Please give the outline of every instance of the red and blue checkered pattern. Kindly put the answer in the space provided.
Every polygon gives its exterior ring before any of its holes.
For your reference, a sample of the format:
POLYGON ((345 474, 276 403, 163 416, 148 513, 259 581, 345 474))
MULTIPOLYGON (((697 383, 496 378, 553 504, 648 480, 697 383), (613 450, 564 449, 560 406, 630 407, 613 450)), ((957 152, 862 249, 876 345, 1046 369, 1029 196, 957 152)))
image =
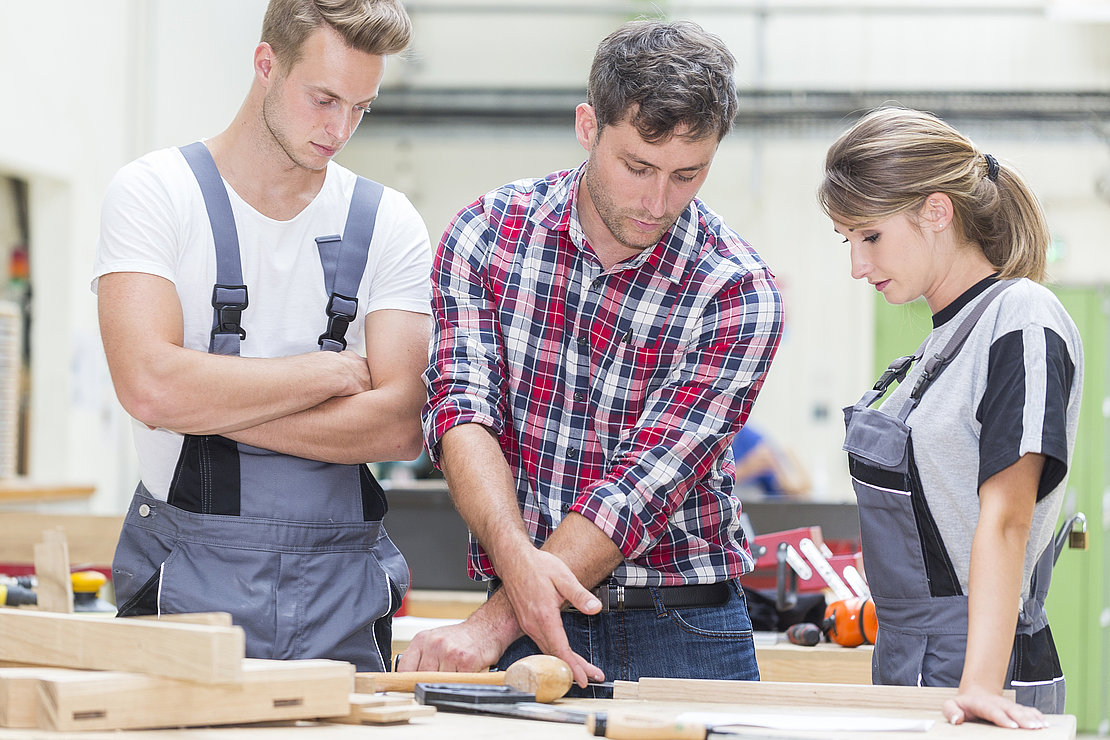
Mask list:
MULTIPOLYGON (((524 521, 538 547, 571 510, 589 518, 615 542, 627 559, 614 573, 615 582, 628 586, 707 583, 736 578, 754 565, 739 523, 729 442, 746 419, 779 344, 784 311, 772 274, 753 249, 696 198, 657 245, 605 271, 586 243, 574 204, 584 166, 540 179, 519 181, 491 192, 461 211, 444 234, 433 267, 433 301, 436 323, 431 362, 425 378, 430 398, 424 410, 425 445, 435 460, 439 438, 454 425, 474 422, 493 429, 515 475, 524 521)), ((469 567, 471 577, 491 579, 496 575, 486 554, 471 537, 469 567)))

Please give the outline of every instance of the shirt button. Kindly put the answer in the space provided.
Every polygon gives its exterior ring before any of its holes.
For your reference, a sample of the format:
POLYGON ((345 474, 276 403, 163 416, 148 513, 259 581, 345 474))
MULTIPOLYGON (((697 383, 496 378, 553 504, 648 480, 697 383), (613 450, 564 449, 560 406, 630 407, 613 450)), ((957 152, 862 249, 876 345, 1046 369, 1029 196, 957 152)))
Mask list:
POLYGON ((561 505, 561 510, 563 514, 569 513, 571 509, 571 505, 565 503, 561 505))
POLYGON ((567 458, 573 459, 577 456, 577 452, 576 448, 568 448, 566 454, 567 458))
POLYGON ((579 346, 584 347, 588 344, 588 337, 584 335, 580 335, 577 340, 579 346))
POLYGON ((139 516, 145 518, 149 516, 151 512, 151 508, 145 503, 138 506, 138 512, 139 516))
POLYGON ((572 395, 574 400, 580 402, 585 400, 585 394, 582 392, 576 392, 572 395))

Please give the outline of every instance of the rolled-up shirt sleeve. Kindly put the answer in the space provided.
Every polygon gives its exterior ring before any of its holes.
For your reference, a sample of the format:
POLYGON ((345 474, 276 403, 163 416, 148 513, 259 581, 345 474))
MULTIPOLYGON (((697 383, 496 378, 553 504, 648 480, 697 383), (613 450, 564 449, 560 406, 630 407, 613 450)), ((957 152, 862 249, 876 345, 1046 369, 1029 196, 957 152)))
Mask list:
POLYGON ((438 462, 438 442, 449 429, 460 424, 478 422, 500 436, 504 425, 503 391, 505 382, 502 344, 495 307, 481 273, 488 228, 481 199, 459 212, 446 231, 438 247, 432 270, 432 301, 435 323, 430 350, 431 360, 423 378, 429 395, 422 416, 425 447, 433 462, 438 462))

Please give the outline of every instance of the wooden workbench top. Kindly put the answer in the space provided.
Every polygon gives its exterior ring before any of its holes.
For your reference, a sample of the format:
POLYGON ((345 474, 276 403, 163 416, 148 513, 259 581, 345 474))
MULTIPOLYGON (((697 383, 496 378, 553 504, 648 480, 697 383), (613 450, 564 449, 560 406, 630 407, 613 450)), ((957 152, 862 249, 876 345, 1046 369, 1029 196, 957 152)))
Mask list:
MULTIPOLYGON (((324 723, 299 723, 294 726, 265 725, 167 730, 79 733, 82 740, 297 740, 321 738, 339 740, 372 737, 376 740, 468 740, 472 738, 486 740, 558 740, 590 737, 584 727, 577 725, 440 712, 433 717, 417 719, 408 724, 385 726, 361 726, 324 723)), ((900 710, 868 710, 867 716, 883 716, 896 718, 931 719, 935 721, 929 732, 866 732, 866 740, 1004 740, 1008 738, 1028 740, 1075 740, 1076 719, 1069 715, 1051 715, 1049 727, 1032 735, 1023 730, 1007 730, 987 725, 970 723, 959 726, 948 725, 939 712, 900 710)), ((605 700, 563 700, 557 704, 588 710, 605 711, 615 707, 640 709, 653 714, 692 712, 780 713, 792 717, 805 713, 820 715, 861 713, 850 708, 749 706, 714 703, 681 703, 605 700)), ((729 727, 738 737, 801 740, 812 738, 824 740, 857 740, 865 733, 818 730, 808 732, 729 727)), ((64 735, 36 730, 0 730, 0 740, 24 740, 60 737, 64 735)))

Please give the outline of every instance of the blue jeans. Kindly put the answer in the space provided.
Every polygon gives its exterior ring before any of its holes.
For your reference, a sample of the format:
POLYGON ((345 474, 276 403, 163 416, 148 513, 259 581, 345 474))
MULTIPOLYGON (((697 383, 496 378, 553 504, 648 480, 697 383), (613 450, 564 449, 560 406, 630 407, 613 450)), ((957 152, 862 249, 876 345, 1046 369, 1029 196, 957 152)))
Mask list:
MULTIPOLYGON (((729 601, 720 606, 670 608, 662 606, 657 589, 650 589, 655 602, 654 609, 614 611, 593 615, 564 611, 562 618, 571 649, 604 671, 607 681, 618 680, 632 681, 648 677, 759 680, 751 623, 743 593, 737 580, 729 583, 731 593, 729 601)), ((529 637, 524 637, 511 644, 499 661, 498 668, 503 670, 520 658, 541 652, 529 637)), ((603 690, 573 686, 568 696, 590 697, 603 695, 603 690)))

